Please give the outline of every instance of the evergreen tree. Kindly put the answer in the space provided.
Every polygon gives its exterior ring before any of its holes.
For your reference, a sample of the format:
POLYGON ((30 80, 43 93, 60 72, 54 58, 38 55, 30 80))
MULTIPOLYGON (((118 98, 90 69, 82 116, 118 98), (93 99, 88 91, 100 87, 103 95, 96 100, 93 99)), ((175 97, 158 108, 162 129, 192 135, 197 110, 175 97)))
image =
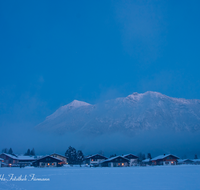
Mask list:
POLYGON ((149 154, 148 152, 147 157, 148 159, 152 159, 150 152, 149 154))
POLYGON ((84 155, 82 151, 80 150, 78 150, 77 153, 77 160, 78 164, 80 164, 81 165, 83 161, 84 157, 84 155))
POLYGON ((145 160, 145 154, 144 154, 140 152, 138 155, 138 161, 141 162, 144 160, 145 160))
POLYGON ((30 152, 31 154, 30 149, 28 149, 26 153, 23 155, 30 156, 30 152))
POLYGON ((11 147, 8 152, 8 154, 13 154, 13 151, 11 147))
POLYGON ((31 156, 35 156, 35 152, 34 148, 33 148, 30 153, 31 156))
POLYGON ((76 149, 70 146, 69 147, 65 153, 65 155, 69 164, 75 164, 77 161, 77 156, 76 149))
POLYGON ((194 159, 198 159, 197 153, 196 155, 195 153, 194 159))
POLYGON ((5 149, 2 149, 2 153, 7 153, 8 152, 7 148, 3 148, 5 149))
POLYGON ((145 160, 146 158, 144 153, 142 156, 142 160, 145 160))

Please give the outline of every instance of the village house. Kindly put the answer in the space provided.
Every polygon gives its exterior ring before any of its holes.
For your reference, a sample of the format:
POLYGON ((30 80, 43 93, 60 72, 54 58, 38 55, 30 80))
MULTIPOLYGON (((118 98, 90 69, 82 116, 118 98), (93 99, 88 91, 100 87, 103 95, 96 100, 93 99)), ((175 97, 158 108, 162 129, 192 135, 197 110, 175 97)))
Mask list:
POLYGON ((21 156, 20 154, 20 156, 13 154, 2 153, 1 155, 0 153, 0 158, 4 159, 4 166, 14 167, 19 166, 21 167, 30 165, 32 164, 32 162, 36 160, 36 157, 32 156, 21 156))
POLYGON ((200 165, 200 159, 193 159, 192 162, 193 160, 193 164, 198 165, 200 165))
POLYGON ((37 159, 37 157, 35 156, 26 156, 21 155, 17 156, 18 161, 18 165, 21 167, 29 166, 33 164, 31 163, 37 159))
POLYGON ((0 158, 4 160, 5 167, 6 166, 10 166, 8 167, 14 166, 18 166, 18 162, 19 162, 16 156, 10 154, 2 153, 1 155, 0 153, 0 158))
POLYGON ((46 156, 42 157, 38 159, 33 162, 33 166, 38 167, 58 167, 63 166, 63 161, 60 159, 55 157, 49 156, 46 156))
POLYGON ((174 155, 170 154, 165 154, 158 156, 152 159, 151 162, 152 160, 152 165, 177 165, 177 160, 180 159, 180 158, 174 155))
POLYGON ((123 156, 124 158, 129 159, 129 166, 137 165, 138 161, 138 157, 132 154, 127 154, 123 156))
POLYGON ((0 167, 2 167, 2 162, 4 162, 4 161, 1 157, 0 160, 0 167))
POLYGON ((112 157, 101 162, 99 164, 100 167, 124 167, 129 166, 129 159, 125 158, 121 156, 114 156, 116 157, 112 157))
POLYGON ((100 162, 107 159, 108 158, 99 154, 94 154, 96 155, 89 156, 85 158, 84 159, 84 164, 93 166, 97 166, 100 162))
POLYGON ((181 165, 182 164, 193 164, 194 162, 192 160, 188 159, 178 159, 177 162, 177 164, 181 165))
POLYGON ((143 166, 148 166, 152 165, 152 163, 151 159, 148 158, 144 160, 141 162, 142 167, 143 166))
POLYGON ((51 156, 59 159, 63 161, 62 165, 63 164, 69 164, 67 162, 67 158, 65 156, 55 153, 54 153, 49 156, 51 156))

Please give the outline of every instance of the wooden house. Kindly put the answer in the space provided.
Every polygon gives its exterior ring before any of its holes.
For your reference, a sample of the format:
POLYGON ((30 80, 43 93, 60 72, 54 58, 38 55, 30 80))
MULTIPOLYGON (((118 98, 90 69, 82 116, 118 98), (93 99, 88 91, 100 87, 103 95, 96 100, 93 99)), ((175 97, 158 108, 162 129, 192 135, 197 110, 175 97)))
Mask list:
POLYGON ((11 166, 9 167, 20 166, 24 166, 31 165, 34 160, 35 162, 36 158, 37 157, 31 156, 22 156, 18 155, 20 156, 14 154, 10 154, 2 153, 1 155, 0 153, 0 158, 4 159, 4 165, 11 166))
POLYGON ((10 167, 13 166, 18 166, 18 163, 19 161, 16 156, 9 154, 5 153, 1 153, 3 154, 0 154, 0 158, 4 160, 4 164, 10 167))
POLYGON ((177 165, 177 160, 180 158, 176 156, 171 154, 164 154, 159 156, 158 156, 152 159, 151 162, 152 160, 152 165, 177 165))
POLYGON ((192 162, 193 160, 193 164, 198 165, 200 165, 200 159, 193 159, 192 162))
POLYGON ((124 158, 129 159, 129 166, 137 165, 138 161, 138 157, 132 154, 127 154, 123 156, 124 158))
POLYGON ((18 161, 18 165, 21 167, 29 166, 33 164, 31 163, 37 159, 37 157, 35 156, 28 156, 21 155, 17 156, 18 161))
POLYGON ((4 162, 4 161, 1 157, 0 160, 0 167, 2 167, 2 162, 4 162))
POLYGON ((55 153, 54 153, 49 156, 51 156, 59 159, 63 161, 63 164, 69 164, 67 162, 67 158, 65 156, 55 153))
POLYGON ((108 158, 99 154, 94 154, 96 155, 89 156, 84 158, 84 164, 94 166, 98 165, 100 162, 107 159, 108 158))
POLYGON ((55 157, 49 156, 45 156, 43 157, 42 157, 33 162, 33 166, 38 167, 58 167, 63 166, 63 161, 60 159, 55 157))
POLYGON ((142 166, 148 166, 152 165, 152 160, 148 158, 144 160, 142 160, 141 165, 142 166))
POLYGON ((178 159, 177 162, 177 164, 181 165, 184 164, 193 164, 194 163, 193 160, 187 159, 178 159))
POLYGON ((129 166, 129 159, 125 158, 122 156, 115 156, 117 157, 112 157, 103 161, 99 163, 99 166, 104 167, 124 167, 129 166))

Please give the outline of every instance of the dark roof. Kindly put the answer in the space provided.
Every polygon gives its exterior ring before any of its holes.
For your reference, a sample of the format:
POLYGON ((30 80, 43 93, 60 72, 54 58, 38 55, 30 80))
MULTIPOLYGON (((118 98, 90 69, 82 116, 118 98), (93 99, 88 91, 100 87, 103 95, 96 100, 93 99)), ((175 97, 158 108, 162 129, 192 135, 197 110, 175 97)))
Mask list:
POLYGON ((0 154, 3 155, 4 155, 9 157, 13 159, 19 159, 15 156, 10 154, 4 153, 0 154))
POLYGON ((118 158, 121 158, 127 161, 128 163, 129 161, 130 160, 121 156, 114 156, 116 157, 112 157, 101 162, 100 163, 110 162, 118 158))
POLYGON ((152 161, 161 160, 169 156, 172 156, 176 158, 177 159, 178 159, 180 158, 176 156, 171 154, 165 154, 167 155, 163 154, 165 155, 160 155, 152 159, 152 161))
POLYGON ((48 157, 58 160, 60 162, 62 162, 62 160, 55 157, 54 157, 47 155, 48 156, 41 157, 36 160, 35 161, 35 162, 45 158, 48 157))
POLYGON ((85 161, 87 159, 93 158, 97 156, 98 156, 104 159, 108 159, 108 158, 99 154, 94 154, 96 155, 93 155, 85 157, 85 161))
POLYGON ((134 155, 130 153, 122 156, 125 158, 129 156, 132 156, 136 158, 137 158, 139 157, 134 155))

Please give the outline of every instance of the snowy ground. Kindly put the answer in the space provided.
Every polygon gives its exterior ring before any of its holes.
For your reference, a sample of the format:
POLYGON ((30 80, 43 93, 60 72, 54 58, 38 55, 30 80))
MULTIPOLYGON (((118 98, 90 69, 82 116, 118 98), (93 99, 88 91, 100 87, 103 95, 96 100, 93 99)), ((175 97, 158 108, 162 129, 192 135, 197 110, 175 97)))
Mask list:
POLYGON ((85 190, 83 189, 92 190, 123 190, 134 190, 132 189, 144 190, 200 190, 200 166, 196 165, 189 165, 185 166, 165 166, 143 167, 110 168, 99 168, 73 167, 51 168, 0 168, 0 190, 14 189, 23 190, 25 189, 30 190, 43 190, 47 189, 72 190, 85 190), (49 178, 51 181, 1 181, 3 173, 5 178, 9 179, 8 174, 14 174, 13 178, 14 177, 19 177, 21 174, 24 179, 25 175, 35 174, 35 178, 49 178))

